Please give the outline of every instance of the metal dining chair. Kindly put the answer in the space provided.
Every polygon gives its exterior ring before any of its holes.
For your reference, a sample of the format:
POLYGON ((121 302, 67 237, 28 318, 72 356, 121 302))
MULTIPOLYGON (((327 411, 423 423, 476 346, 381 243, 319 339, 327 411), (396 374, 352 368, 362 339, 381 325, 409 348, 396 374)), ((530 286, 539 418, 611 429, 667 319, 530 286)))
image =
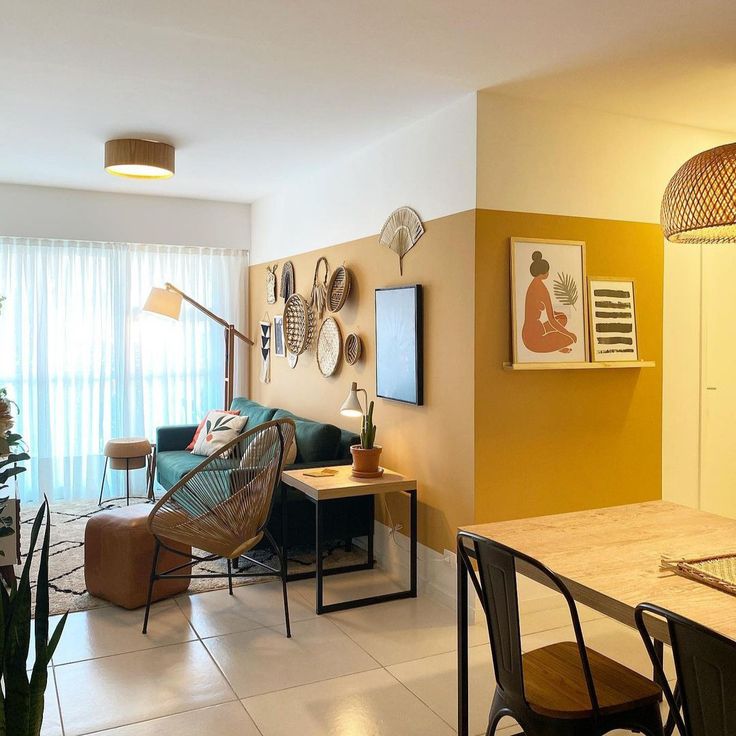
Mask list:
POLYGON ((518 722, 526 736, 591 736, 617 729, 635 730, 650 736, 662 736, 663 728, 660 710, 662 690, 656 683, 586 646, 575 602, 562 580, 537 560, 487 538, 461 531, 457 537, 473 547, 479 572, 473 571, 465 543, 457 545, 482 605, 487 620, 496 685, 486 735, 493 736, 502 718, 508 715, 518 722), (519 561, 534 569, 549 587, 560 592, 567 602, 576 641, 560 642, 522 653, 520 620, 516 576, 519 561))
POLYGON ((736 732, 736 642, 676 613, 650 603, 642 603, 635 610, 636 623, 652 662, 657 678, 661 683, 676 726, 681 736, 733 736, 736 732), (647 627, 646 616, 656 616, 664 619, 667 625, 674 658, 678 686, 676 694, 669 686, 655 642, 647 627))
POLYGON ((227 577, 230 595, 234 577, 279 576, 282 583, 285 622, 287 637, 291 637, 287 590, 287 563, 285 551, 276 542, 267 527, 272 510, 275 491, 280 481, 286 450, 294 440, 295 425, 292 419, 280 419, 263 424, 233 439, 183 477, 154 506, 148 519, 148 527, 156 541, 143 629, 146 634, 153 591, 156 581, 168 578, 188 578, 227 577), (278 569, 259 558, 248 555, 265 537, 280 561, 278 569), (157 570, 159 552, 162 547, 186 557, 185 562, 162 572, 157 570), (227 560, 227 573, 192 574, 192 566, 222 558, 227 560), (197 554, 185 555, 167 545, 167 540, 173 540, 210 554, 202 556, 197 554), (233 571, 232 561, 242 558, 266 572, 233 571))

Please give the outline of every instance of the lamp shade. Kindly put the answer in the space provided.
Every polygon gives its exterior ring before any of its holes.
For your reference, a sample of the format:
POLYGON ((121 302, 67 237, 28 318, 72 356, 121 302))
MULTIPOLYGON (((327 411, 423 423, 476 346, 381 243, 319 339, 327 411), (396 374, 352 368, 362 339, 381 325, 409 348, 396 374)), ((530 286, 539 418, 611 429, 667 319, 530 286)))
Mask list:
POLYGON ((664 193, 661 210, 661 223, 666 238, 674 243, 693 243, 704 244, 736 242, 736 143, 731 143, 702 152, 685 162, 671 179, 664 193))
POLYGON ((149 312, 159 314, 177 320, 180 318, 182 300, 182 296, 178 293, 170 290, 153 287, 144 305, 143 310, 149 312))
POLYGON ((105 145, 105 168, 108 173, 127 178, 150 179, 165 179, 173 176, 175 169, 175 150, 173 146, 163 142, 141 139, 126 139, 108 140, 105 145))
POLYGON ((340 412, 343 416, 354 417, 361 417, 365 414, 361 405, 358 396, 357 382, 353 382, 348 395, 341 407, 340 412))

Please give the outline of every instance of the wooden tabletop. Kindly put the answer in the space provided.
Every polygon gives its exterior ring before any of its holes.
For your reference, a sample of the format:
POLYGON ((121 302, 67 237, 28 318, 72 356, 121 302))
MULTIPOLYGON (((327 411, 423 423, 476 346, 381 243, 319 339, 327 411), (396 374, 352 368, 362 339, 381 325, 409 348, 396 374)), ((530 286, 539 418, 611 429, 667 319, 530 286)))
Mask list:
POLYGON ((314 477, 305 474, 309 472, 319 471, 321 468, 285 471, 281 474, 284 483, 301 491, 315 500, 325 500, 374 494, 416 490, 416 481, 386 468, 382 476, 377 478, 361 479, 352 476, 352 470, 350 465, 334 466, 337 472, 334 476, 314 477))
MULTIPOLYGON (((537 559, 564 579, 575 599, 633 627, 633 610, 641 601, 655 603, 701 623, 736 640, 736 596, 659 569, 662 557, 693 558, 736 552, 736 520, 715 515, 662 501, 651 502, 549 516, 469 526, 462 529, 492 539, 537 559)), ((666 629, 652 622, 652 632, 664 641, 668 641, 666 629)), ((532 570, 519 568, 521 573, 537 579, 532 570)))

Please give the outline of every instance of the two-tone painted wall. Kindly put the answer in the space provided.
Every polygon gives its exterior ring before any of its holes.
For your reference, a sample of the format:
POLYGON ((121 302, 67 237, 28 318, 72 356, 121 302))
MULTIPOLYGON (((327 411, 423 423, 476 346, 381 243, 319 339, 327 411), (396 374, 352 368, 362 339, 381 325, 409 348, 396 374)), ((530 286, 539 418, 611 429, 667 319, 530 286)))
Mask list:
MULTIPOLYGON (((313 353, 302 357, 293 372, 282 358, 273 358, 271 384, 258 383, 258 355, 252 353, 251 394, 256 400, 345 426, 338 409, 352 380, 374 391, 373 289, 377 287, 421 282, 425 288, 426 406, 410 407, 377 400, 376 417, 386 464, 416 476, 420 485, 420 541, 436 550, 451 549, 456 525, 661 498, 663 479, 663 386, 689 380, 677 368, 668 380, 663 338, 665 253, 658 218, 660 195, 670 175, 689 155, 722 141, 724 134, 481 92, 356 154, 254 204, 250 305, 252 332, 266 311, 271 318, 283 305, 265 305, 265 265, 293 260, 298 291, 308 295, 317 258, 324 254, 333 266, 345 262, 355 271, 358 287, 350 303, 337 317, 345 333, 358 330, 366 343, 366 361, 325 380, 317 370, 313 353), (509 242, 511 236, 586 240, 589 273, 636 278, 642 356, 657 363, 656 369, 507 373, 501 366, 509 357, 509 242), (426 235, 406 258, 403 279, 394 255, 377 245, 377 233, 390 210, 404 204, 415 207, 426 224, 426 235)), ((679 483, 677 461, 665 460, 665 482, 679 483)), ((668 274, 686 267, 668 256, 668 274)), ((689 443, 686 433, 672 442, 689 443)))

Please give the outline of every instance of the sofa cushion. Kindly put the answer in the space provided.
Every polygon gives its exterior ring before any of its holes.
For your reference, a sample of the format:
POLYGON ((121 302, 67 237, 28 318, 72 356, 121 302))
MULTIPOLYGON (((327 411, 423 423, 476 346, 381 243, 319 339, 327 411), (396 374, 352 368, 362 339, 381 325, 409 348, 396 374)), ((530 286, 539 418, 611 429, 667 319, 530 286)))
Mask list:
POLYGON ((169 489, 176 483, 187 473, 205 460, 206 458, 193 454, 185 450, 173 451, 159 452, 156 460, 158 481, 164 488, 169 489))
POLYGON ((257 402, 240 397, 235 397, 231 404, 231 410, 239 410, 241 416, 248 416, 248 422, 247 426, 248 430, 265 423, 275 418, 275 409, 261 405, 257 402))
POLYGON ((339 428, 330 424, 316 422, 299 417, 283 409, 278 409, 273 416, 274 419, 287 418, 294 420, 296 429, 297 456, 296 463, 307 463, 337 459, 341 432, 339 428))

